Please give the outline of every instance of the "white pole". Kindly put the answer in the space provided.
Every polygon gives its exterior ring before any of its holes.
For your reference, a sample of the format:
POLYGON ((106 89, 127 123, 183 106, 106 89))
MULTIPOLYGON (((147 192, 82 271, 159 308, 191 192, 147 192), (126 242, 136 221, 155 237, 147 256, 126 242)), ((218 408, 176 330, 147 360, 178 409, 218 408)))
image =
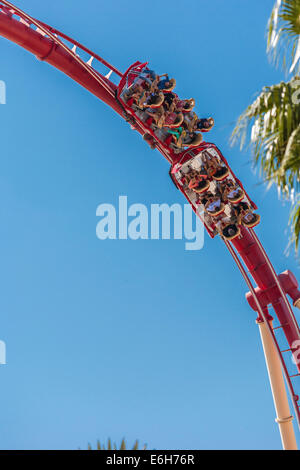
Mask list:
MULTIPOLYGON (((259 327, 267 368, 275 406, 277 417, 275 421, 278 423, 283 447, 284 450, 297 450, 297 445, 292 421, 293 417, 290 411, 286 389, 279 356, 268 328, 264 322, 257 322, 259 327)), ((272 320, 269 325, 272 326, 272 320)))

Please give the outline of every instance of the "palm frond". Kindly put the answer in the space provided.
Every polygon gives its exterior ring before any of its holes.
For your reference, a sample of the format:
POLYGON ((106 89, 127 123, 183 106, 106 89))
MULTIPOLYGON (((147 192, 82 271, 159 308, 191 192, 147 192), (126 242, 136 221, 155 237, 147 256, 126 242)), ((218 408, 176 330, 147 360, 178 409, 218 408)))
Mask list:
POLYGON ((294 205, 290 215, 290 219, 291 237, 290 244, 294 243, 295 245, 296 251, 297 251, 299 247, 300 231, 300 201, 298 200, 294 205))
POLYGON ((294 72, 297 73, 300 69, 300 0, 276 0, 268 24, 267 51, 269 55, 277 66, 281 62, 284 69, 289 68, 290 73, 294 72))
MULTIPOLYGON (((101 445, 100 441, 97 441, 97 444, 96 449, 99 450, 127 450, 127 448, 126 443, 124 437, 122 440, 119 449, 116 444, 117 443, 112 444, 112 442, 110 438, 109 438, 107 442, 107 448, 105 448, 105 445, 101 445)), ((139 450, 139 443, 137 439, 131 449, 132 450, 139 450)), ((90 444, 88 444, 88 450, 92 450, 92 448, 90 444)), ((146 443, 143 448, 140 450, 146 450, 146 443)))
MULTIPOLYGON (((231 137, 231 144, 240 143, 241 149, 249 139, 254 155, 254 165, 258 166, 261 174, 269 186, 276 184, 279 193, 284 197, 293 201, 294 195, 300 191, 300 101, 297 90, 300 84, 299 76, 287 82, 283 82, 269 87, 265 87, 252 104, 246 109, 237 122, 231 137)), ((295 231, 294 243, 298 247, 300 223, 297 218, 299 214, 295 212, 291 224, 295 231)))

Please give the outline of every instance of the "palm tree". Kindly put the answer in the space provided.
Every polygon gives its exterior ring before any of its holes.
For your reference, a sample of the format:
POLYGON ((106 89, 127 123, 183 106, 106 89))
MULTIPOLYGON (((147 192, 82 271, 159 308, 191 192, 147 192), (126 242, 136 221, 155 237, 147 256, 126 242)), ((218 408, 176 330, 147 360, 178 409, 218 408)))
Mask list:
MULTIPOLYGON (((105 444, 101 445, 100 441, 97 442, 97 445, 96 450, 127 450, 126 443, 124 439, 122 439, 119 449, 114 442, 114 444, 112 444, 110 437, 108 440, 107 447, 108 448, 105 448, 105 444)), ((137 439, 131 449, 132 450, 139 450, 139 444, 137 439)), ((90 444, 88 446, 88 450, 92 450, 92 448, 90 444)), ((146 445, 144 445, 144 447, 140 450, 144 450, 146 449, 146 445)))
POLYGON ((256 99, 244 112, 240 117, 230 139, 234 145, 238 140, 242 149, 245 144, 250 126, 251 130, 250 143, 253 149, 255 165, 259 166, 264 177, 269 186, 276 183, 279 194, 292 202, 292 207, 290 220, 291 228, 291 237, 290 241, 294 243, 297 251, 300 237, 300 200, 299 196, 300 178, 300 78, 297 74, 299 69, 300 49, 300 0, 277 0, 268 23, 268 33, 267 52, 277 65, 281 62, 284 69, 290 66, 289 73, 294 76, 288 81, 264 88, 256 99))

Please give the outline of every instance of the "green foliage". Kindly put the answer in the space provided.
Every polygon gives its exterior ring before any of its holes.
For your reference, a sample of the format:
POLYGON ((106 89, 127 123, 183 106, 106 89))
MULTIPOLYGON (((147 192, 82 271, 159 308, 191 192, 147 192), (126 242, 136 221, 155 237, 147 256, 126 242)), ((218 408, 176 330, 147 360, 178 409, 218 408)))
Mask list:
POLYGON ((248 133, 249 126, 251 125, 251 135, 250 140, 254 154, 254 162, 260 166, 261 171, 269 185, 275 183, 282 194, 288 198, 293 198, 295 191, 298 192, 300 187, 300 177, 299 173, 300 163, 300 104, 296 104, 297 99, 300 103, 300 94, 297 90, 300 86, 300 78, 296 77, 287 83, 283 82, 269 87, 265 87, 257 98, 240 117, 230 139, 233 144, 240 142, 240 148, 244 146, 248 133))
POLYGON ((267 51, 274 60, 277 66, 281 61, 284 68, 290 67, 289 71, 290 73, 296 71, 297 65, 299 71, 300 47, 300 0, 277 0, 273 9, 268 25, 268 30, 267 51))
POLYGON ((290 221, 291 229, 292 233, 290 241, 290 244, 295 243, 296 249, 298 249, 300 233, 300 202, 298 201, 294 206, 291 212, 290 221))
MULTIPOLYGON (((244 112, 238 120, 231 137, 232 144, 239 142, 242 149, 249 138, 254 157, 254 164, 259 167, 264 178, 268 185, 276 184, 279 194, 293 203, 290 220, 291 234, 290 242, 298 249, 300 233, 300 198, 298 197, 300 185, 300 76, 296 75, 288 81, 264 88, 256 99, 244 112)), ((268 51, 278 64, 281 58, 284 66, 290 65, 290 71, 295 71, 300 59, 300 0, 277 0, 272 12, 268 25, 268 51)))
MULTIPOLYGON (((111 440, 109 437, 107 444, 107 448, 105 448, 105 445, 101 445, 101 444, 98 440, 96 450, 127 450, 126 443, 124 439, 122 439, 119 449, 116 444, 117 443, 112 444, 111 440)), ((130 450, 144 450, 146 449, 146 445, 141 449, 139 449, 139 445, 138 440, 136 440, 133 446, 130 450)), ((88 446, 88 450, 92 450, 92 448, 90 444, 88 446)))

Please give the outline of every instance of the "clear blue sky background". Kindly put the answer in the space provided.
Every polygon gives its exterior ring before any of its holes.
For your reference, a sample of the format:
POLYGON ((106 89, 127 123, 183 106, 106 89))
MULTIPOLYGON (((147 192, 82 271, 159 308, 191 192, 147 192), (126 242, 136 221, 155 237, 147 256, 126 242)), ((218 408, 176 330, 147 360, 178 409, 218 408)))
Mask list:
MULTIPOLYGON (((7 85, 7 106, 0 106, 2 155, 0 162, 1 265, 0 272, 0 338, 7 343, 7 366, 0 366, 0 449, 76 449, 109 437, 119 442, 124 435, 130 445, 137 438, 150 448, 241 449, 280 449, 280 440, 254 313, 243 298, 247 289, 235 265, 219 239, 211 240, 206 235, 204 249, 199 252, 186 252, 183 241, 101 241, 96 238, 96 208, 101 203, 116 203, 119 195, 127 195, 129 203, 185 203, 169 179, 167 163, 157 151, 153 152, 134 131, 106 106, 67 77, 8 41, 0 38, 1 78, 7 85)), ((180 96, 196 98, 198 114, 215 117, 216 125, 209 138, 219 146, 259 207, 263 223, 256 229, 279 273, 290 267, 299 277, 299 268, 294 256, 285 257, 289 205, 278 201, 276 189, 267 192, 258 175, 251 170, 250 154, 228 145, 234 121, 264 85, 276 83, 285 77, 269 64, 265 52, 266 25, 274 0, 191 0, 187 5, 176 0, 170 5, 157 0, 143 4, 139 0, 110 2, 87 0, 83 3, 70 0, 18 0, 18 5, 34 16, 73 36, 124 71, 134 60, 149 60, 153 69, 176 77, 180 96)))

